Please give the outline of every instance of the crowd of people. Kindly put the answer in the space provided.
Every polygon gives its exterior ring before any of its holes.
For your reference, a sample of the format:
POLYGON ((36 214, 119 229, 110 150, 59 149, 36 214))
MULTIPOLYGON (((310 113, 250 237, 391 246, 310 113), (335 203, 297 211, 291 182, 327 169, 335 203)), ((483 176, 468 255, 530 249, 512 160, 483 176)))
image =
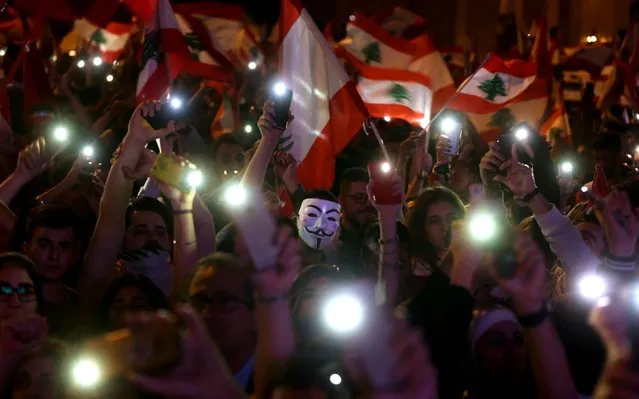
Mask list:
MULTIPOLYGON (((135 105, 135 68, 122 61, 115 84, 91 83, 91 70, 81 71, 62 58, 50 74, 55 94, 52 104, 29 110, 12 107, 12 127, 0 127, 0 367, 0 396, 9 398, 142 397, 195 398, 473 398, 632 398, 639 397, 638 340, 639 287, 636 283, 639 240, 639 182, 628 161, 625 136, 600 131, 570 168, 561 168, 562 160, 534 130, 516 139, 518 125, 503 132, 498 142, 485 143, 459 120, 459 146, 433 122, 428 132, 405 125, 375 121, 387 142, 383 151, 362 133, 339 158, 332 190, 305 187, 297 180, 297 163, 279 144, 287 131, 278 127, 274 100, 265 98, 258 122, 259 139, 253 144, 239 131, 207 139, 212 117, 211 101, 195 79, 178 80, 175 93, 194 93, 183 115, 154 128, 150 121, 168 109, 161 101, 135 105), (157 170, 159 157, 185 171, 199 170, 202 184, 174 185, 157 170)), ((22 87, 8 87, 11 104, 22 103, 22 87)), ((246 115, 261 111, 247 106, 246 115)))

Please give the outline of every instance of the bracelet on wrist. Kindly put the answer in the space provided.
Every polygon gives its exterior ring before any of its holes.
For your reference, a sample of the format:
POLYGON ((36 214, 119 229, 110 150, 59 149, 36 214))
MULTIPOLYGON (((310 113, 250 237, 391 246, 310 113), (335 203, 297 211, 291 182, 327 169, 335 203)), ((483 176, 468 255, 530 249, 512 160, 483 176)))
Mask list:
POLYGON ((533 328, 537 327, 543 323, 549 315, 548 305, 544 302, 539 310, 533 313, 521 315, 517 315, 517 318, 520 324, 523 328, 533 328))
POLYGON ((193 209, 183 209, 181 210, 174 210, 173 213, 175 215, 191 214, 193 213, 193 209))
POLYGON ((176 240, 174 240, 173 243, 173 245, 196 245, 197 243, 197 241, 196 240, 190 241, 180 242, 176 240))
POLYGON ((540 191, 538 187, 535 187, 532 191, 525 195, 519 198, 520 201, 526 203, 530 202, 536 195, 540 193, 540 191))
POLYGON ((399 242, 397 238, 391 238, 393 239, 382 240, 384 239, 379 239, 379 244, 381 245, 396 244, 399 242))

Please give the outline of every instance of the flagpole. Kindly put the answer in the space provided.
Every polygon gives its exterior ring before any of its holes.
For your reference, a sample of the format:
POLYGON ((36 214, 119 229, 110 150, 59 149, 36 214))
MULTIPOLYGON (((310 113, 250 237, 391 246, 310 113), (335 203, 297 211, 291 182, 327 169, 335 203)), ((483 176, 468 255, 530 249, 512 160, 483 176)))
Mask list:
POLYGON ((387 162, 391 163, 391 159, 379 132, 376 127, 371 118, 369 118, 364 121, 363 127, 364 125, 364 130, 368 135, 368 131, 367 127, 371 129, 382 151, 383 155, 387 162))

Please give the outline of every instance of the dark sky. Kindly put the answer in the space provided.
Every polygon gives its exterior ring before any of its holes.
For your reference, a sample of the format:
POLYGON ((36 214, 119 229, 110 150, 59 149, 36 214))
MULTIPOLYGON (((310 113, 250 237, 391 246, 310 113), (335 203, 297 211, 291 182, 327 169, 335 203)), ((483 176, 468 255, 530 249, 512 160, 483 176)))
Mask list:
MULTIPOLYGON (((255 22, 264 22, 275 23, 279 16, 280 0, 215 0, 219 2, 243 6, 246 11, 255 22)), ((207 2, 206 0, 173 0, 174 3, 186 3, 207 2)))

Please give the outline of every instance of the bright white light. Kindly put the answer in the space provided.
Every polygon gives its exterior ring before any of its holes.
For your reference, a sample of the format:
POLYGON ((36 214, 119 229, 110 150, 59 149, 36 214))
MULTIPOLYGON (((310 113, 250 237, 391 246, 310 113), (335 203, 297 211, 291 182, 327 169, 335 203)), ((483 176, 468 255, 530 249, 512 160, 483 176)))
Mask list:
POLYGON ((585 298, 591 300, 595 300, 605 295, 607 289, 605 280, 600 276, 592 274, 594 275, 588 275, 581 278, 578 283, 578 289, 581 295, 585 298))
POLYGON ((451 117, 445 117, 440 123, 440 127, 441 131, 445 134, 449 134, 453 132, 457 127, 457 122, 451 117))
POLYGON ((391 171, 391 167, 390 163, 386 162, 382 162, 384 163, 381 163, 380 168, 383 173, 388 173, 391 171))
POLYGON ((383 117, 383 118, 385 122, 389 122, 391 121, 391 117, 387 115, 383 117))
MULTIPOLYGON (((57 57, 55 54, 50 57, 51 61, 55 63, 57 61, 57 57)), ((0 53, 1 55, 1 51, 0 49, 0 53)))
POLYGON ((68 52, 68 55, 71 57, 75 57, 77 53, 76 52, 75 50, 72 50, 68 52))
POLYGON ((338 374, 331 374, 329 378, 330 382, 334 385, 340 385, 342 381, 342 379, 340 375, 338 374))
POLYGON ((232 172, 236 175, 240 172, 237 170, 235 170, 232 172))
POLYGON ((77 63, 77 67, 80 68, 84 68, 85 66, 86 65, 84 60, 79 60, 77 63))
POLYGON ((248 64, 249 71, 250 70, 255 70, 257 67, 257 63, 254 61, 250 61, 248 64))
POLYGON ((639 146, 638 144, 635 148, 635 152, 638 153, 639 153, 639 146))
POLYGON ((489 212, 479 212, 472 215, 469 220, 468 225, 470 235, 473 240, 481 243, 489 241, 494 237, 497 231, 497 224, 495 216, 489 212))
POLYGON ((195 189, 201 185, 203 181, 203 175, 201 171, 199 170, 193 170, 187 173, 187 182, 190 187, 195 189))
POLYGON ((6 50, 4 49, 0 49, 0 56, 4 57, 6 54, 6 50))
POLYGON ((250 124, 246 124, 244 128, 244 131, 247 133, 251 133, 253 130, 252 126, 250 124))
POLYGON ((634 115, 635 119, 639 120, 639 113, 635 113, 634 115))
POLYGON ((90 388, 96 385, 101 380, 101 371, 98 363, 94 360, 86 358, 78 360, 73 366, 72 371, 72 376, 74 383, 78 386, 85 388, 90 388))
POLYGON ((101 57, 97 56, 93 58, 92 62, 94 66, 98 66, 102 65, 103 61, 101 57))
POLYGON ((420 126, 422 129, 426 128, 426 125, 427 127, 429 122, 430 122, 428 118, 424 118, 419 121, 420 126))
POLYGON ((233 184, 226 189, 224 195, 225 200, 229 205, 234 206, 241 206, 246 202, 247 198, 247 193, 244 187, 239 184, 233 184))
POLYGON ((581 191, 584 193, 585 193, 589 190, 588 187, 584 185, 584 186, 581 187, 581 191))
POLYGON ((108 82, 112 82, 114 80, 114 76, 112 74, 108 74, 106 77, 106 81, 108 82))
POLYGON ((569 174, 573 172, 574 168, 574 167, 572 163, 568 161, 565 161, 560 164, 560 168, 561 172, 565 174, 569 174))
POLYGON ((179 109, 182 107, 183 103, 183 101, 178 97, 174 97, 170 99, 170 106, 174 109, 179 109))
POLYGON ((632 154, 628 154, 630 153, 626 154, 626 156, 628 159, 632 159, 633 158, 632 154))
POLYGON ((278 96, 282 96, 286 93, 287 87, 283 82, 279 82, 274 85, 273 90, 274 94, 278 96))
POLYGON ((515 135, 516 139, 522 141, 528 138, 529 132, 529 130, 528 129, 524 127, 520 127, 515 131, 515 135))
POLYGON ((362 323, 364 317, 362 305, 358 298, 352 295, 344 294, 340 294, 330 299, 324 309, 324 319, 329 328, 339 333, 348 333, 357 329, 362 323))
POLYGON ((94 149, 94 147, 90 145, 86 145, 82 150, 82 155, 88 158, 93 157, 95 152, 94 149))
POLYGON ((355 15, 350 15, 349 17, 349 21, 355 21, 356 18, 355 15))
POLYGON ((119 65, 119 61, 118 60, 114 60, 112 64, 113 66, 117 66, 119 65))
POLYGON ((53 135, 54 139, 58 141, 63 142, 67 140, 69 136, 69 131, 67 127, 63 126, 57 126, 53 131, 53 135))

